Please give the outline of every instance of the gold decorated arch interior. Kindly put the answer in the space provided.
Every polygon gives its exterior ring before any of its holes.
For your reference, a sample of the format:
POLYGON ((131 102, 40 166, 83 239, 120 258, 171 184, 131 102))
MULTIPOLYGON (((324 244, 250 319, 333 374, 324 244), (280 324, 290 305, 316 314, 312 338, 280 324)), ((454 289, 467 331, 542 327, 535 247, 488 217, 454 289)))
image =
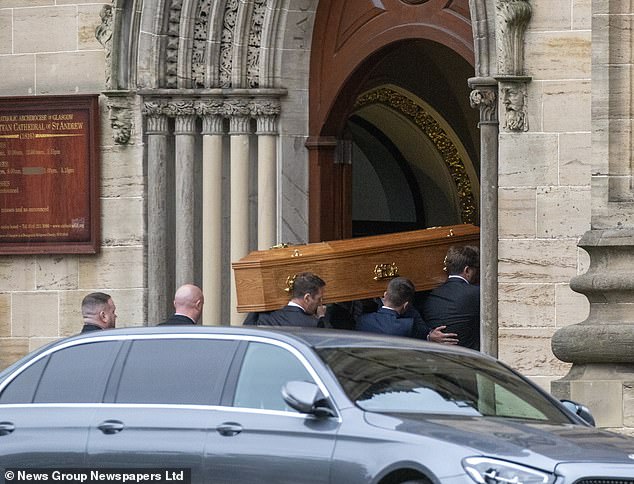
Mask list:
POLYGON ((397 116, 409 126, 408 131, 415 134, 400 142, 403 152, 412 151, 416 143, 429 145, 427 152, 434 153, 421 158, 415 154, 406 157, 410 163, 417 164, 437 183, 448 199, 455 201, 456 209, 462 223, 477 224, 479 219, 479 182, 473 163, 458 136, 444 118, 426 102, 409 92, 392 85, 384 85, 368 91, 359 96, 354 107, 354 114, 367 118, 373 118, 375 123, 383 123, 387 130, 390 123, 384 120, 397 116), (411 139, 417 135, 422 139, 415 141, 411 139))

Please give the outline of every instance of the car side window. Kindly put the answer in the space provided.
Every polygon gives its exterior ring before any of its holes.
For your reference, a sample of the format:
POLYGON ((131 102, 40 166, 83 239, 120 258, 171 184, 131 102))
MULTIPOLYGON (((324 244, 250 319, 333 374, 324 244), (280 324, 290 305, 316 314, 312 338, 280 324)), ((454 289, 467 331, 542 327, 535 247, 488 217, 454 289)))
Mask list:
POLYGON ((548 418, 545 414, 525 400, 502 386, 495 383, 494 389, 495 397, 495 406, 496 414, 503 417, 522 418, 538 420, 547 420, 548 418))
POLYGON ((38 385, 34 396, 33 403, 97 403, 102 401, 107 381, 121 343, 117 341, 109 341, 80 344, 59 350, 51 354, 38 385))
POLYGON ((313 379, 304 366, 291 352, 278 346, 264 343, 250 342, 245 355, 237 382, 233 405, 239 407, 296 412, 286 405, 281 394, 282 387, 289 381, 296 380, 313 382, 313 379))
POLYGON ((137 340, 133 343, 124 365, 115 399, 115 403, 156 404, 209 405, 218 404, 228 369, 238 345, 237 341, 205 339, 164 339, 137 340))
POLYGON ((32 403, 34 394, 38 383, 49 357, 45 357, 32 364, 18 375, 14 380, 9 383, 0 396, 0 404, 13 404, 32 403))

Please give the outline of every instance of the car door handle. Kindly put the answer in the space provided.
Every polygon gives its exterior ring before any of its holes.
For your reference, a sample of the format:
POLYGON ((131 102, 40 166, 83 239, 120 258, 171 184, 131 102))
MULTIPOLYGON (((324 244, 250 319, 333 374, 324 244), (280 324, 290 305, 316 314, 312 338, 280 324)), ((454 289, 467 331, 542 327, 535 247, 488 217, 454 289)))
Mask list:
POLYGON ((226 436, 234 436, 238 434, 242 431, 242 427, 239 423, 228 422, 219 425, 216 429, 221 435, 226 436))
POLYGON ((123 422, 116 420, 107 420, 98 425, 98 428, 105 434, 114 434, 119 432, 125 428, 123 422))
POLYGON ((9 422, 0 422, 0 436, 7 435, 11 433, 15 430, 15 427, 13 423, 9 422))

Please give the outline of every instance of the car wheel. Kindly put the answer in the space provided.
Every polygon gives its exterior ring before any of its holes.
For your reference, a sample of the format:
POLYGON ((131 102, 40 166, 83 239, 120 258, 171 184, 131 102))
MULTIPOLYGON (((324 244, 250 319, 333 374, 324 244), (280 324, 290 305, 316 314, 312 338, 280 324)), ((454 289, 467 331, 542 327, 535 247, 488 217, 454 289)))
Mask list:
POLYGON ((411 480, 403 481, 399 484, 430 484, 429 481, 422 479, 415 479, 417 480, 411 480))

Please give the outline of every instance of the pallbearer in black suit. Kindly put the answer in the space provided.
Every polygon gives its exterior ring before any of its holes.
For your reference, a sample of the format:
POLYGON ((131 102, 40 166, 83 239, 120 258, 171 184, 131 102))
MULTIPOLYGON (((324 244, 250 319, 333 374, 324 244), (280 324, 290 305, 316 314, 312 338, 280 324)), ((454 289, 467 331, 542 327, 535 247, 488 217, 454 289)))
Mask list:
POLYGON ((246 324, 252 324, 274 326, 293 326, 324 327, 323 317, 325 313, 325 307, 323 303, 324 288, 326 283, 318 276, 309 272, 305 272, 297 275, 294 280, 292 290, 292 297, 286 306, 270 313, 260 313, 256 321, 252 321, 246 324))
POLYGON ((197 324, 202 313, 204 302, 204 297, 201 289, 193 284, 185 284, 176 291, 174 298, 174 303, 175 313, 164 322, 158 325, 193 325, 197 324))
POLYGON ((86 295, 82 301, 81 309, 84 325, 82 328, 81 333, 114 328, 116 321, 116 307, 110 295, 100 292, 96 292, 86 295))
POLYGON ((423 318, 428 325, 435 327, 446 325, 448 330, 458 335, 459 345, 478 350, 480 346, 480 301, 479 278, 479 248, 471 246, 449 247, 445 260, 445 266, 449 275, 447 281, 428 295, 423 308, 423 318))
POLYGON ((413 303, 415 292, 415 286, 409 279, 402 277, 396 277, 389 282, 382 299, 378 299, 379 307, 375 312, 362 314, 357 317, 356 329, 364 331, 401 336, 408 336, 444 344, 458 344, 457 335, 452 333, 444 333, 445 325, 432 328, 426 325, 413 303))
POLYGON ((411 303, 415 294, 414 284, 409 280, 403 277, 396 277, 389 282, 382 301, 382 305, 376 312, 363 314, 357 319, 356 329, 376 333, 400 336, 414 336, 414 319, 411 317, 403 317, 411 303))

